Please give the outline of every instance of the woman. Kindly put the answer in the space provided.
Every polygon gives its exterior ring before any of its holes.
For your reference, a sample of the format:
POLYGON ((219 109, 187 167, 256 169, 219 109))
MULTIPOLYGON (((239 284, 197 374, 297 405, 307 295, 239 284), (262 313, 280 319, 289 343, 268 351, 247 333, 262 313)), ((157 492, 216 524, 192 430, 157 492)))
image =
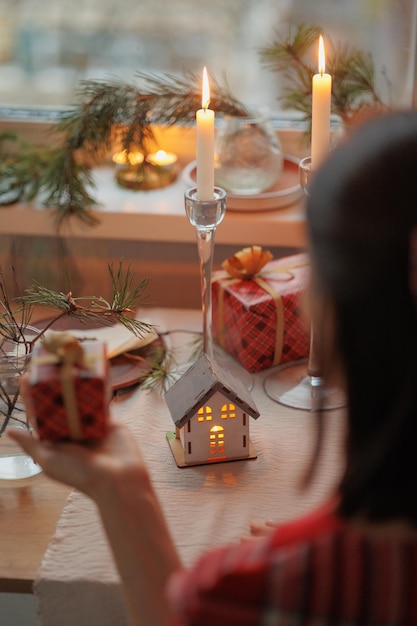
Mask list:
POLYGON ((113 424, 106 442, 94 449, 71 444, 51 445, 17 432, 12 436, 51 476, 83 491, 97 504, 121 574, 132 624, 254 625, 259 624, 417 624, 417 467, 414 450, 417 432, 417 183, 417 112, 390 114, 367 123, 334 151, 313 180, 307 210, 312 266, 312 316, 321 340, 321 369, 329 383, 343 384, 348 396, 348 432, 346 446, 346 470, 334 498, 306 517, 273 529, 253 540, 203 555, 191 572, 182 569, 138 447, 123 425, 113 424))

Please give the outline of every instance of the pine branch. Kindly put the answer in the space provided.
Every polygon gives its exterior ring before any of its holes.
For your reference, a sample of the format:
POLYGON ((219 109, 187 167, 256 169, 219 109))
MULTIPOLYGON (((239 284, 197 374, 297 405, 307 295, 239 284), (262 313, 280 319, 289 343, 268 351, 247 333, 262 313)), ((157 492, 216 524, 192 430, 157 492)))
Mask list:
POLYGON ((52 157, 52 151, 45 148, 39 148, 19 140, 15 134, 7 133, 0 134, 0 205, 8 205, 20 201, 28 201, 33 199, 40 190, 43 173, 50 162, 52 157))
POLYGON ((143 389, 156 391, 161 397, 175 381, 179 378, 180 374, 177 368, 177 362, 175 356, 175 352, 164 347, 161 347, 152 349, 147 358, 147 362, 149 365, 149 373, 141 380, 141 386, 143 389))
MULTIPOLYGON (((96 204, 94 198, 85 189, 94 184, 88 165, 76 159, 81 148, 89 158, 97 163, 118 135, 121 139, 122 148, 128 152, 140 150, 146 155, 154 138, 153 125, 160 124, 171 125, 194 121, 196 111, 201 105, 201 94, 198 87, 199 81, 195 75, 187 73, 182 77, 167 75, 159 77, 142 73, 137 75, 141 82, 140 86, 122 82, 82 81, 78 94, 79 105, 67 113, 54 129, 65 137, 62 148, 58 150, 51 166, 45 173, 43 182, 46 193, 45 205, 57 210, 57 228, 71 215, 91 225, 98 222, 90 210, 96 204), (190 85, 197 86, 190 90, 190 85)), ((246 109, 226 89, 222 89, 217 82, 212 83, 212 106, 220 112, 238 115, 246 114, 246 109)))
POLYGON ((99 221, 88 209, 96 205, 96 201, 87 191, 87 186, 94 187, 94 182, 90 169, 87 165, 77 162, 75 152, 69 148, 56 149, 52 158, 43 172, 42 181, 42 186, 46 196, 45 205, 54 208, 57 227, 58 231, 64 221, 73 215, 82 222, 91 226, 99 221))
MULTIPOLYGON (((317 71, 317 60, 312 64, 311 59, 316 56, 318 38, 322 31, 318 26, 301 24, 295 30, 291 29, 288 38, 278 38, 269 45, 260 50, 261 61, 267 67, 283 76, 284 87, 281 101, 284 108, 297 110, 303 113, 306 121, 311 123, 312 77, 317 71)), ((332 76, 332 112, 340 117, 345 123, 350 121, 362 106, 380 108, 385 106, 377 92, 375 84, 375 70, 371 54, 362 52, 348 43, 335 45, 326 34, 326 69, 332 76)))
MULTIPOLYGON (((117 321, 121 323, 131 332, 140 338, 153 330, 153 325, 132 318, 131 314, 135 308, 144 303, 148 279, 143 279, 137 284, 130 269, 130 264, 125 271, 120 262, 118 268, 114 269, 113 264, 108 264, 108 269, 113 291, 111 304, 100 296, 74 298, 70 290, 67 294, 50 290, 36 282, 22 294, 17 284, 14 269, 12 269, 16 292, 20 294, 12 301, 9 296, 3 271, 0 266, 0 356, 5 357, 10 354, 10 343, 17 345, 22 356, 17 365, 12 363, 13 374, 16 370, 16 379, 23 372, 27 364, 27 356, 32 352, 33 346, 57 321, 66 316, 70 316, 83 323, 99 321, 103 325, 109 325, 117 321), (27 331, 35 306, 53 310, 54 314, 50 321, 33 336, 28 336, 27 331)), ((0 423, 0 437, 11 419, 27 423, 16 417, 18 389, 12 394, 0 378, 0 413, 4 418, 0 423)), ((163 359, 158 357, 160 365, 163 359)))
MULTIPOLYGON (((28 303, 28 305, 18 307, 13 303, 9 297, 3 270, 0 265, 0 339, 8 339, 17 342, 23 337, 23 329, 29 325, 33 311, 33 307, 28 303)), ((14 289, 16 293, 20 294, 20 290, 16 280, 15 270, 13 266, 11 270, 14 281, 14 289)), ((21 294, 14 300, 18 302, 21 301, 21 294)))
MULTIPOLYGON (((64 113, 54 130, 62 140, 59 148, 41 150, 16 142, 14 150, 6 149, 0 136, 0 204, 32 199, 41 191, 44 198, 44 205, 54 210, 58 231, 64 222, 73 217, 90 226, 99 222, 93 210, 97 203, 93 195, 87 190, 95 187, 90 165, 100 162, 117 138, 121 141, 121 147, 128 152, 140 150, 146 155, 154 139, 153 126, 194 123, 196 109, 201 107, 200 78, 191 72, 186 72, 181 76, 168 75, 159 76, 138 72, 138 85, 119 81, 83 81, 77 94, 77 105, 64 113)), ((283 107, 299 110, 307 121, 311 121, 311 79, 317 68, 314 51, 321 30, 318 26, 301 24, 298 28, 292 26, 286 39, 279 38, 259 51, 262 63, 283 76, 284 92, 281 99, 283 107)), ((384 106, 375 89, 375 71, 371 56, 360 51, 347 44, 336 47, 327 36, 327 66, 333 78, 332 111, 348 122, 362 106, 384 106)), ((244 115, 248 110, 224 87, 211 78, 211 106, 220 114, 244 115)))
POLYGON ((194 361, 202 354, 203 342, 202 333, 183 329, 173 329, 173 330, 163 332, 160 336, 166 336, 177 333, 188 333, 194 336, 190 343, 191 352, 188 358, 185 366, 179 367, 176 355, 175 350, 170 350, 165 347, 155 348, 149 355, 147 360, 150 366, 149 372, 141 382, 142 388, 156 391, 162 396, 173 383, 181 377, 189 367, 189 363, 194 361))
MULTIPOLYGON (((194 122, 196 110, 201 107, 200 78, 189 71, 179 77, 171 75, 159 76, 137 73, 139 85, 127 83, 121 80, 105 81, 85 81, 80 83, 76 106, 65 112, 53 130, 61 140, 60 146, 54 149, 36 148, 20 142, 8 135, 0 138, 0 203, 9 204, 19 201, 32 199, 41 191, 44 198, 44 205, 54 210, 57 229, 72 216, 90 226, 97 224, 98 218, 92 211, 97 203, 93 196, 87 190, 95 187, 90 164, 99 163, 112 146, 116 138, 121 140, 122 148, 129 152, 140 150, 146 155, 155 139, 153 125, 170 125, 194 122), (5 140, 14 142, 13 151, 6 147, 5 140)), ((244 106, 235 99, 228 90, 212 79, 211 88, 211 105, 220 113, 243 115, 247 112, 244 106)))
POLYGON ((31 287, 27 289, 20 299, 20 310, 24 310, 26 306, 35 307, 42 307, 56 311, 56 315, 42 331, 37 339, 60 318, 66 316, 71 316, 83 323, 90 321, 98 321, 103 324, 111 324, 117 321, 121 323, 131 332, 139 337, 143 337, 153 328, 151 324, 132 318, 134 310, 145 303, 146 297, 145 291, 148 285, 148 278, 136 283, 129 264, 125 272, 120 262, 116 272, 112 264, 107 265, 113 291, 111 304, 101 296, 90 296, 74 297, 71 291, 67 293, 53 291, 41 285, 35 281, 31 287))

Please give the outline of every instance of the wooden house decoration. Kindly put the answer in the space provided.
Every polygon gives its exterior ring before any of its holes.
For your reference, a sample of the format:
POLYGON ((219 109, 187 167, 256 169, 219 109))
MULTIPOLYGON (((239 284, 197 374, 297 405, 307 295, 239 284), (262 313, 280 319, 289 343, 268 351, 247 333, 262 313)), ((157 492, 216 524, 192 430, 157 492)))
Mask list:
POLYGON ((243 383, 204 354, 166 392, 165 398, 176 428, 175 432, 167 433, 167 438, 176 462, 179 467, 255 458, 256 454, 249 437, 249 425, 250 417, 258 419, 259 413, 248 390, 243 383))

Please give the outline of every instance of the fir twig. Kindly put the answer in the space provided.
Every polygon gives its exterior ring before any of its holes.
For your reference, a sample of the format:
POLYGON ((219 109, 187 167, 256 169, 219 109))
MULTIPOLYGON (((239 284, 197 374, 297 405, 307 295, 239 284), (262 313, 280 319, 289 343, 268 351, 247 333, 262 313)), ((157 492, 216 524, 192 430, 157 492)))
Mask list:
MULTIPOLYGON (((61 119, 52 130, 60 139, 59 147, 51 149, 36 148, 19 142, 11 136, 0 137, 0 203, 9 204, 22 200, 30 200, 42 191, 44 205, 54 210, 57 229, 72 216, 91 227, 99 221, 93 210, 97 203, 91 191, 95 187, 90 165, 100 162, 112 146, 116 138, 121 140, 122 148, 128 151, 141 151, 146 155, 154 139, 153 125, 169 125, 194 122, 196 110, 201 107, 200 77, 186 71, 183 76, 166 75, 160 76, 138 72, 138 84, 131 84, 121 80, 99 81, 92 80, 80 82, 75 106, 62 114, 61 119), (5 149, 5 139, 14 141, 14 150, 5 149)), ((227 88, 221 87, 216 80, 211 80, 211 103, 218 113, 241 115, 246 113, 245 107, 234 98, 227 88)))
POLYGON ((8 205, 20 201, 31 201, 38 193, 42 185, 42 178, 45 171, 52 159, 52 150, 34 146, 18 139, 17 135, 10 133, 2 133, 0 137, 0 205, 8 205))
MULTIPOLYGON (((17 343, 23 338, 23 329, 29 325, 33 311, 32 305, 21 305, 18 307, 10 299, 6 286, 6 282, 3 270, 0 266, 0 340, 10 340, 17 343), (17 308, 19 312, 17 314, 17 308)), ((11 268, 14 284, 14 288, 16 293, 20 294, 20 290, 16 280, 16 276, 14 267, 11 268)), ((21 295, 16 297, 16 301, 21 301, 21 295)))
POLYGON ((34 305, 58 311, 57 314, 41 332, 41 335, 60 318, 64 316, 71 316, 83 323, 90 321, 99 321, 104 324, 111 324, 117 321, 124 325, 129 331, 141 338, 153 329, 152 325, 140 320, 134 319, 131 315, 138 306, 143 305, 146 299, 145 291, 148 285, 147 277, 136 283, 129 264, 125 272, 120 262, 116 271, 111 263, 108 267, 113 292, 111 303, 100 296, 90 296, 74 297, 71 291, 67 293, 53 291, 35 282, 25 292, 21 299, 21 306, 34 305))
MULTIPOLYGON (((159 124, 171 125, 194 121, 195 112, 201 105, 200 82, 194 74, 187 73, 182 77, 167 75, 161 77, 138 73, 139 86, 119 81, 85 81, 81 83, 78 93, 79 104, 65 115, 55 128, 56 132, 63 135, 64 141, 51 166, 45 173, 44 186, 46 194, 44 205, 55 208, 58 228, 71 214, 90 224, 96 223, 98 218, 89 211, 96 204, 94 198, 85 190, 93 184, 88 162, 79 160, 79 150, 83 150, 89 161, 98 162, 105 152, 110 149, 116 137, 120 137, 122 149, 128 152, 138 150, 147 155, 151 143, 155 140, 153 126, 159 124)), ((241 115, 245 114, 246 109, 214 80, 212 86, 212 104, 219 112, 241 115)))
POLYGON ((178 378, 178 371, 171 368, 177 368, 177 363, 174 350, 170 350, 165 347, 158 347, 151 351, 147 359, 149 366, 149 373, 141 380, 141 388, 149 390, 154 390, 162 396, 168 389, 178 378))
MULTIPOLYGON (((317 42, 322 29, 315 25, 302 24, 295 28, 291 28, 287 38, 277 37, 273 42, 260 50, 261 61, 267 67, 283 75, 283 94, 281 98, 282 106, 286 109, 294 109, 302 113, 306 122, 311 123, 312 88, 312 77, 317 71, 317 42)), ((337 115, 347 124, 363 106, 380 108, 385 106, 377 92, 375 84, 375 70, 371 54, 362 52, 348 43, 334 44, 330 37, 326 34, 326 69, 332 76, 332 112, 337 115)))
MULTIPOLYGON (((111 324, 117 321, 121 323, 131 332, 140 338, 153 330, 153 325, 130 317, 138 306, 145 303, 148 280, 144 279, 137 283, 134 278, 129 265, 125 271, 120 262, 116 270, 110 262, 108 269, 113 292, 110 303, 100 296, 73 297, 72 292, 65 293, 53 291, 35 282, 21 295, 13 270, 16 291, 19 295, 12 301, 9 296, 3 271, 0 266, 0 356, 6 357, 12 343, 23 349, 23 361, 19 368, 25 369, 25 356, 31 353, 34 343, 63 316, 70 316, 85 324, 98 321, 102 324, 111 324), (25 335, 25 330, 30 322, 35 306, 46 308, 55 312, 50 321, 34 336, 25 335)), ((11 418, 15 419, 15 411, 18 398, 18 391, 10 394, 0 376, 0 412, 5 417, 0 426, 0 436, 11 418)), ((20 369, 15 371, 17 376, 21 373, 20 369)))
MULTIPOLYGON (((151 354, 152 356, 147 360, 150 364, 150 371, 141 382, 141 386, 146 389, 157 391, 162 396, 168 389, 184 372, 184 368, 179 367, 174 350, 170 350, 165 347, 161 347, 155 349, 151 354)), ((177 333, 181 333, 190 334, 194 336, 190 343, 191 353, 188 359, 188 363, 194 361, 201 355, 203 344, 202 333, 184 329, 173 329, 173 330, 162 332, 160 336, 168 336, 177 333)))
POLYGON ((56 149, 51 159, 43 173, 42 185, 45 196, 44 206, 54 207, 57 228, 59 229, 63 222, 73 215, 82 222, 90 226, 98 224, 98 218, 89 210, 97 204, 94 198, 87 191, 87 187, 94 187, 94 181, 90 169, 86 164, 77 161, 76 152, 69 146, 65 146, 61 149, 56 149))

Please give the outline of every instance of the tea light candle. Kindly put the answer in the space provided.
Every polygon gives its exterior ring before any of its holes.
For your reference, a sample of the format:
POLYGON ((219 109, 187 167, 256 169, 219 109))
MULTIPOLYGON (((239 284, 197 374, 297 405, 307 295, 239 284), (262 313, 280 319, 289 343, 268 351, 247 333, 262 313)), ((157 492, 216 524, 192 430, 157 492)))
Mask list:
POLYGON ((133 166, 140 165, 144 160, 144 154, 138 151, 130 152, 126 150, 122 150, 122 151, 115 153, 112 158, 113 162, 118 166, 133 166))
POLYGON ((323 38, 320 34, 319 43, 319 73, 314 75, 312 81, 312 118, 311 141, 311 168, 316 171, 329 151, 330 145, 330 125, 331 103, 331 95, 332 79, 330 75, 325 73, 325 55, 323 38))
POLYGON ((178 158, 176 154, 162 150, 159 150, 155 153, 151 154, 147 156, 147 161, 153 165, 163 167, 168 167, 172 166, 177 162, 178 158))
POLYGON ((197 125, 196 129, 197 137, 196 153, 197 157, 197 196, 198 200, 203 201, 212 200, 214 193, 214 129, 215 115, 213 111, 209 109, 210 97, 210 91, 206 67, 204 67, 203 74, 202 105, 202 109, 198 110, 196 114, 196 121, 197 125))

